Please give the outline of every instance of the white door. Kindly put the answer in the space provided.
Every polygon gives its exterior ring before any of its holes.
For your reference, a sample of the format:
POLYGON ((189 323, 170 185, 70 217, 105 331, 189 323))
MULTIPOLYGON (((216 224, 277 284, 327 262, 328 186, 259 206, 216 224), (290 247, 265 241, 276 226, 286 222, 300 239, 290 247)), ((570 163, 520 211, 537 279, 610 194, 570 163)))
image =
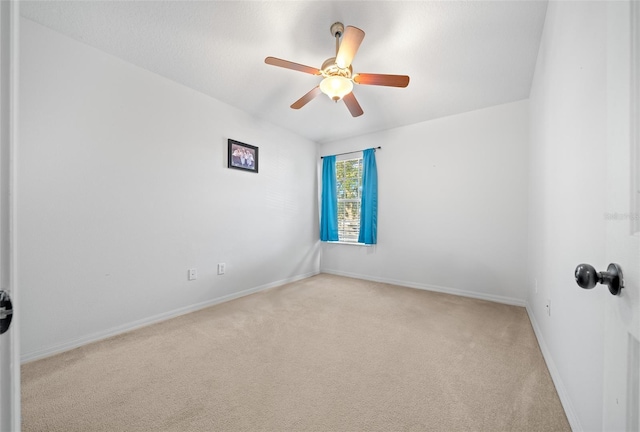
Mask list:
POLYGON ((633 1, 611 2, 607 5, 607 181, 606 214, 606 255, 608 263, 618 263, 622 268, 625 285, 619 296, 607 295, 605 310, 605 330, 603 424, 603 431, 640 431, 639 413, 640 409, 640 194, 640 120, 640 2, 633 1))
MULTIPOLYGON (((12 159, 15 155, 17 126, 18 28, 18 2, 0 1, 0 292, 0 330, 6 327, 9 317, 15 316, 15 310, 6 299, 5 294, 13 297, 13 306, 15 306, 16 289, 13 254, 15 245, 12 239, 13 211, 14 207, 12 203, 15 198, 11 192, 14 188, 12 183, 13 165, 12 159)), ((20 378, 19 349, 16 319, 12 319, 9 327, 0 336, 0 431, 20 431, 20 378)))

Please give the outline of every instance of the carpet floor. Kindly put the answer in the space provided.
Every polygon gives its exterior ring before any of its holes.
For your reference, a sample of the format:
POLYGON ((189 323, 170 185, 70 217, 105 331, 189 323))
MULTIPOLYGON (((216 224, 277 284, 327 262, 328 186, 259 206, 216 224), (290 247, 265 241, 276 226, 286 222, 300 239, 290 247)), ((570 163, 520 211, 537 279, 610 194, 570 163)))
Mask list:
POLYGON ((323 274, 204 309, 22 366, 22 414, 24 431, 476 431, 569 431, 570 429, 524 308, 331 275, 323 274))

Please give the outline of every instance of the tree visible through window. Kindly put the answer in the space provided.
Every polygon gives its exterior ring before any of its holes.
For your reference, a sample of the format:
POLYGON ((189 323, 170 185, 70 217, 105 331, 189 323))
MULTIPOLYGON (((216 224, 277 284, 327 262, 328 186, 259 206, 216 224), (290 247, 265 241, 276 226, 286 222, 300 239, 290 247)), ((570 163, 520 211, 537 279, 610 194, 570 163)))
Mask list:
POLYGON ((360 227, 360 214, 362 183, 362 169, 363 167, 362 158, 344 160, 336 161, 336 179, 337 193, 338 215, 338 229, 339 241, 352 242, 358 242, 358 238, 360 227))

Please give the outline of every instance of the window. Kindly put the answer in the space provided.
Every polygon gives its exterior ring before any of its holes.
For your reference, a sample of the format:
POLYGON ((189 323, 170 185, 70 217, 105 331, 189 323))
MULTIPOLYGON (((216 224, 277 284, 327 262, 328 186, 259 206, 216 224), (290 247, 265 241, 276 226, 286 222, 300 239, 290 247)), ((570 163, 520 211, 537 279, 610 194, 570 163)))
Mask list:
POLYGON ((360 229, 360 213, 362 184, 363 158, 359 158, 336 161, 336 175, 338 218, 338 231, 339 241, 350 242, 357 243, 360 229))
POLYGON ((342 158, 338 161, 335 154, 323 157, 320 225, 319 236, 321 241, 371 245, 377 244, 378 179, 374 148, 362 150, 362 158, 342 158))

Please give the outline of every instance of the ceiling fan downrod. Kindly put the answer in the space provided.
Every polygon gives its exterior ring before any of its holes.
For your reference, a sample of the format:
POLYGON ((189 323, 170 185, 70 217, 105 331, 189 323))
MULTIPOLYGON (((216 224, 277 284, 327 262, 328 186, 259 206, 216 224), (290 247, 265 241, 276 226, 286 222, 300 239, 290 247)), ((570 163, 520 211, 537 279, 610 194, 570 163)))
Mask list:
POLYGON ((337 55, 339 50, 340 44, 340 38, 344 32, 344 25, 340 22, 336 22, 330 26, 330 30, 331 34, 335 37, 336 41, 336 57, 337 55))

